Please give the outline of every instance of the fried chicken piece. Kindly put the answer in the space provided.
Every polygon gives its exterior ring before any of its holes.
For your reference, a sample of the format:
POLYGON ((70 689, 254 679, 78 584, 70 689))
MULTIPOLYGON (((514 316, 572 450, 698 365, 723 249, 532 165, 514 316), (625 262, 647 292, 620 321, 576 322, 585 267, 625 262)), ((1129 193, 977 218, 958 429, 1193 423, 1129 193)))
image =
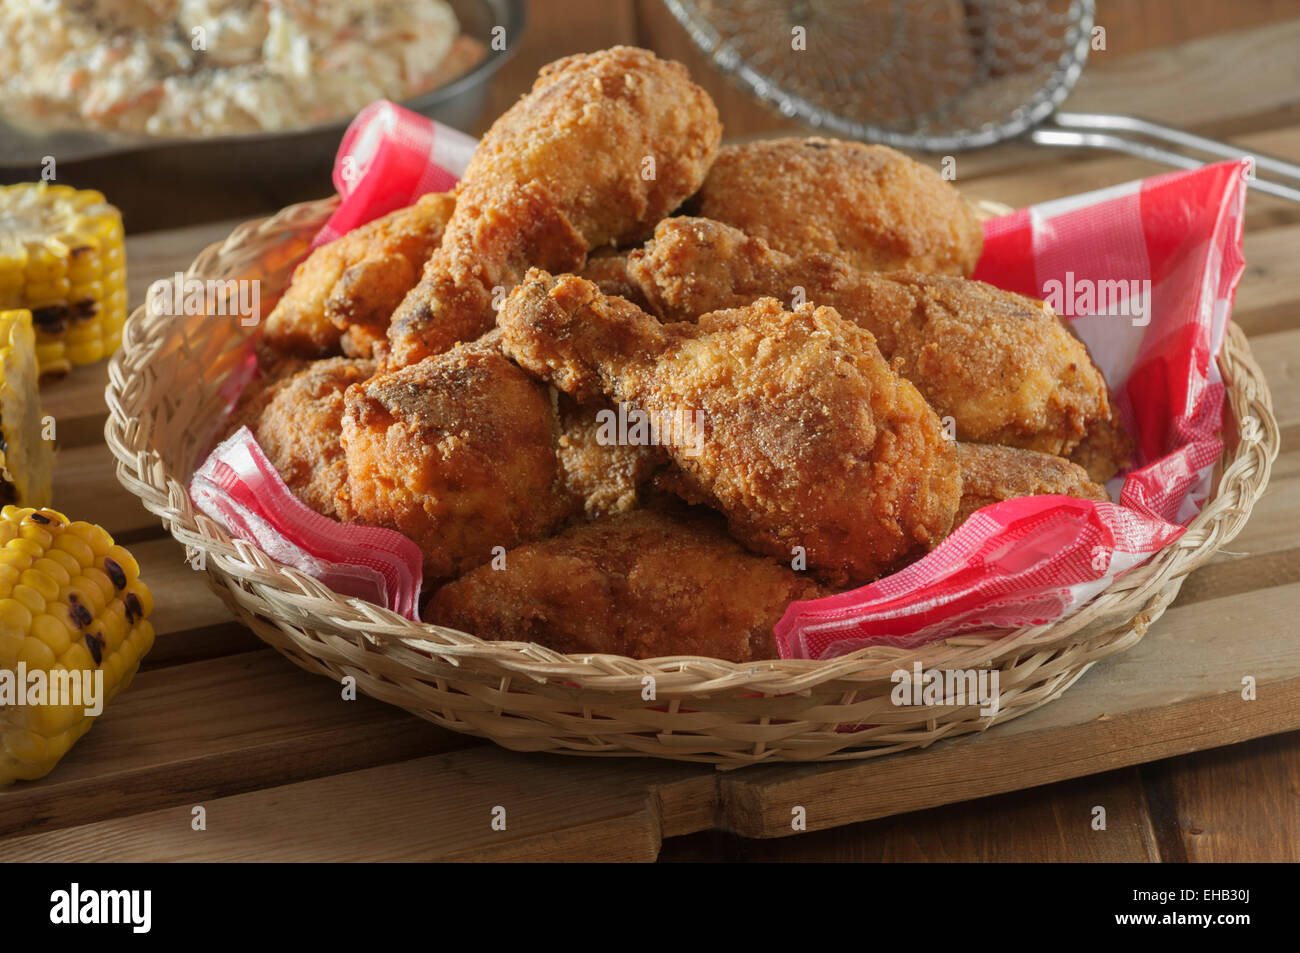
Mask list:
POLYGON ((603 296, 594 284, 571 275, 555 278, 533 269, 497 314, 506 350, 522 368, 580 400, 609 399, 627 403, 659 421, 659 440, 681 472, 678 492, 692 502, 705 502, 724 512, 733 535, 751 549, 788 561, 803 546, 809 568, 830 585, 867 582, 923 554, 948 532, 961 493, 955 448, 943 435, 938 419, 914 387, 897 376, 877 351, 872 336, 826 308, 788 313, 773 299, 701 317, 698 324, 663 325, 622 298, 603 296))
POLYGON ((815 252, 833 253, 861 271, 911 270, 916 272, 970 276, 982 252, 983 232, 979 221, 955 188, 931 169, 886 146, 819 138, 787 138, 727 146, 721 150, 694 203, 698 215, 730 224, 784 252, 794 255, 815 252))
POLYGON ((596 284, 605 295, 622 297, 646 311, 650 311, 650 305, 643 293, 640 286, 628 273, 629 253, 613 248, 604 248, 593 252, 580 272, 580 276, 596 284))
POLYGON ((1090 420, 1085 437, 1069 452, 1069 458, 1087 471, 1091 479, 1099 483, 1104 483, 1133 464, 1135 451, 1134 443, 1122 426, 1117 412, 1109 418, 1090 420))
POLYGON ((821 253, 790 257, 735 228, 706 219, 674 218, 660 222, 653 240, 629 256, 628 274, 638 283, 657 314, 669 321, 688 321, 713 310, 742 307, 762 296, 797 298, 835 308, 842 316, 874 334, 879 349, 921 392, 941 417, 952 416, 959 440, 1008 445, 1068 456, 1092 430, 1112 434, 1113 460, 1095 459, 1092 478, 1104 483, 1123 462, 1123 438, 1107 386, 1082 343, 1045 303, 966 279, 901 272, 874 274, 858 271, 839 258, 821 253))
POLYGON ((285 357, 257 366, 254 375, 244 386, 233 409, 222 425, 213 441, 214 445, 227 439, 242 426, 247 426, 254 431, 263 411, 275 394, 274 385, 309 367, 314 362, 299 358, 285 357))
POLYGON ((1010 499, 1028 496, 1056 494, 1102 502, 1110 500, 1104 488, 1091 480, 1085 469, 1058 456, 996 445, 959 443, 957 449, 962 478, 962 496, 953 526, 954 530, 978 509, 1010 499))
POLYGON ((254 381, 246 390, 237 409, 219 439, 224 439, 246 424, 267 457, 294 495, 310 508, 330 518, 339 516, 336 498, 346 483, 346 466, 339 436, 346 389, 353 384, 368 379, 374 371, 374 362, 362 359, 333 358, 309 363, 293 362, 281 366, 282 376, 254 381))
POLYGON ((381 373, 347 391, 342 419, 342 444, 346 458, 348 496, 339 506, 347 520, 398 530, 416 542, 423 553, 426 581, 451 578, 491 559, 494 547, 509 548, 548 535, 579 509, 579 503, 562 487, 556 451, 555 417, 550 393, 501 355, 496 334, 393 372, 381 373))
POLYGON ((386 345, 386 331, 391 313, 417 281, 422 267, 438 244, 456 203, 452 193, 424 195, 414 204, 374 220, 314 250, 294 271, 291 284, 266 320, 260 344, 274 355, 289 355, 312 359, 343 353, 353 357, 370 357, 376 343, 386 345))
POLYGON ((559 436, 558 451, 563 479, 569 491, 583 501, 584 511, 589 519, 638 508, 647 498, 646 486, 656 471, 667 465, 667 457, 660 447, 616 442, 609 439, 606 414, 616 414, 615 410, 603 403, 581 405, 561 393, 559 403, 559 436))
POLYGON ((703 90, 691 82, 684 67, 635 48, 617 47, 597 53, 571 56, 544 67, 531 92, 500 117, 483 137, 460 183, 456 208, 440 247, 429 260, 420 283, 405 297, 390 326, 390 366, 404 366, 486 332, 492 325, 494 289, 511 289, 531 264, 553 272, 579 271, 589 249, 641 240, 657 221, 697 190, 717 150, 721 132, 715 106, 703 90))
POLYGON ((578 526, 558 536, 509 551, 501 571, 485 565, 441 588, 426 607, 425 620, 488 639, 536 642, 563 653, 605 653, 641 658, 694 655, 744 662, 778 658, 772 629, 791 601, 818 598, 827 592, 787 567, 750 553, 729 537, 717 516, 637 510, 578 526))

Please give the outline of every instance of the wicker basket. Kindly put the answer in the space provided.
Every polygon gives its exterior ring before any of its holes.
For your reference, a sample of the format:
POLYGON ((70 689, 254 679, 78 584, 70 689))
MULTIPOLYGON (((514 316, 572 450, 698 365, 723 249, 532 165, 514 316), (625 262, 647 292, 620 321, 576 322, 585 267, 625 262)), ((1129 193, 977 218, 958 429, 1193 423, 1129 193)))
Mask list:
MULTIPOLYGON (((780 660, 745 665, 696 656, 638 660, 624 657, 564 655, 532 643, 486 642, 466 633, 415 623, 369 603, 337 595, 316 580, 277 563, 195 509, 185 489, 223 409, 222 383, 247 355, 253 330, 232 319, 158 316, 142 307, 128 320, 121 349, 109 367, 107 443, 118 460, 118 477, 190 552, 203 552, 208 580, 236 616, 297 665, 336 680, 351 674, 362 691, 450 729, 487 737, 510 749, 598 755, 641 755, 735 766, 758 762, 863 758, 920 747, 1024 714, 1058 697, 1097 661, 1133 646, 1178 594, 1183 578, 1239 532, 1266 483, 1280 438, 1267 387, 1241 332, 1231 326, 1219 359, 1230 402, 1217 490, 1181 538, 1069 616, 1052 624, 960 636, 912 650, 875 647, 828 661, 780 660), (916 661, 928 669, 999 669, 1000 707, 993 717, 980 716, 977 706, 894 706, 890 673, 916 661)), ((186 276, 202 278, 259 278, 265 313, 334 203, 326 200, 287 208, 269 219, 244 225, 199 256, 186 276)))

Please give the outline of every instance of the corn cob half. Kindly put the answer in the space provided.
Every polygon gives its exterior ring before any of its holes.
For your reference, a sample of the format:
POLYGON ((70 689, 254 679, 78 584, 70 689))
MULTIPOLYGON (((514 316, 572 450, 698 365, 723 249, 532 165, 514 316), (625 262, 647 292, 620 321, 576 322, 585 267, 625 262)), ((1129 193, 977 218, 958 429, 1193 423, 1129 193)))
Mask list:
POLYGON ((53 379, 67 373, 71 366, 96 362, 117 349, 126 315, 124 232, 120 213, 99 192, 40 182, 0 186, 0 310, 22 308, 32 311, 41 377, 53 379))
POLYGON ((38 373, 31 313, 25 310, 0 311, 0 505, 17 503, 26 506, 43 506, 50 503, 54 462, 53 441, 44 439, 41 410, 37 390, 38 373))
POLYGON ((54 510, 5 506, 0 513, 0 785, 44 777, 91 726, 95 717, 85 709, 106 705, 129 684, 155 638, 148 618, 153 606, 152 595, 139 578, 138 562, 99 525, 71 521, 54 510), (45 684, 44 700, 37 697, 36 686, 45 684))

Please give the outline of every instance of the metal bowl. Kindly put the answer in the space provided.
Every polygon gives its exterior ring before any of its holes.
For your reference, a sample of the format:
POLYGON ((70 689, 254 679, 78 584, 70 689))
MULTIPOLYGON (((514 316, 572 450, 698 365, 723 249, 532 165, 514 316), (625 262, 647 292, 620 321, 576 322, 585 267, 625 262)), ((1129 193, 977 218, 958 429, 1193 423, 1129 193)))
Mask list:
MULTIPOLYGON (((47 154, 62 162, 109 156, 148 157, 150 166, 170 172, 212 178, 285 175, 330 163, 351 116, 300 130, 192 138, 171 138, 84 129, 40 131, 0 121, 0 170, 38 170, 47 154)), ((452 82, 400 104, 450 126, 467 130, 473 126, 486 105, 490 77, 511 57, 526 23, 524 0, 447 0, 459 19, 463 32, 483 43, 489 54, 471 70, 452 82), (491 30, 502 25, 508 41, 506 51, 491 51, 491 30)))

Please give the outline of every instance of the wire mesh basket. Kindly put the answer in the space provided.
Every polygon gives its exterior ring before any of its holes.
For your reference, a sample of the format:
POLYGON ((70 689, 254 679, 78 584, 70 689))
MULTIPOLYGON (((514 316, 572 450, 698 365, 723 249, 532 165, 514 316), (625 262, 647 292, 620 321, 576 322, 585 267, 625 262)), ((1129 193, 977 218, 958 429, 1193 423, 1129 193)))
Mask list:
MULTIPOLYGON (((716 66, 783 114, 841 136, 934 153, 983 147, 1024 135, 1039 145, 1117 150, 1181 168, 1246 154, 1242 148, 1131 116, 1057 111, 1081 78, 1092 44, 1105 39, 1095 22, 1095 0, 664 0, 667 7, 716 66)), ((1252 156, 1258 173, 1250 187, 1300 203, 1300 165, 1257 153, 1252 156)))

